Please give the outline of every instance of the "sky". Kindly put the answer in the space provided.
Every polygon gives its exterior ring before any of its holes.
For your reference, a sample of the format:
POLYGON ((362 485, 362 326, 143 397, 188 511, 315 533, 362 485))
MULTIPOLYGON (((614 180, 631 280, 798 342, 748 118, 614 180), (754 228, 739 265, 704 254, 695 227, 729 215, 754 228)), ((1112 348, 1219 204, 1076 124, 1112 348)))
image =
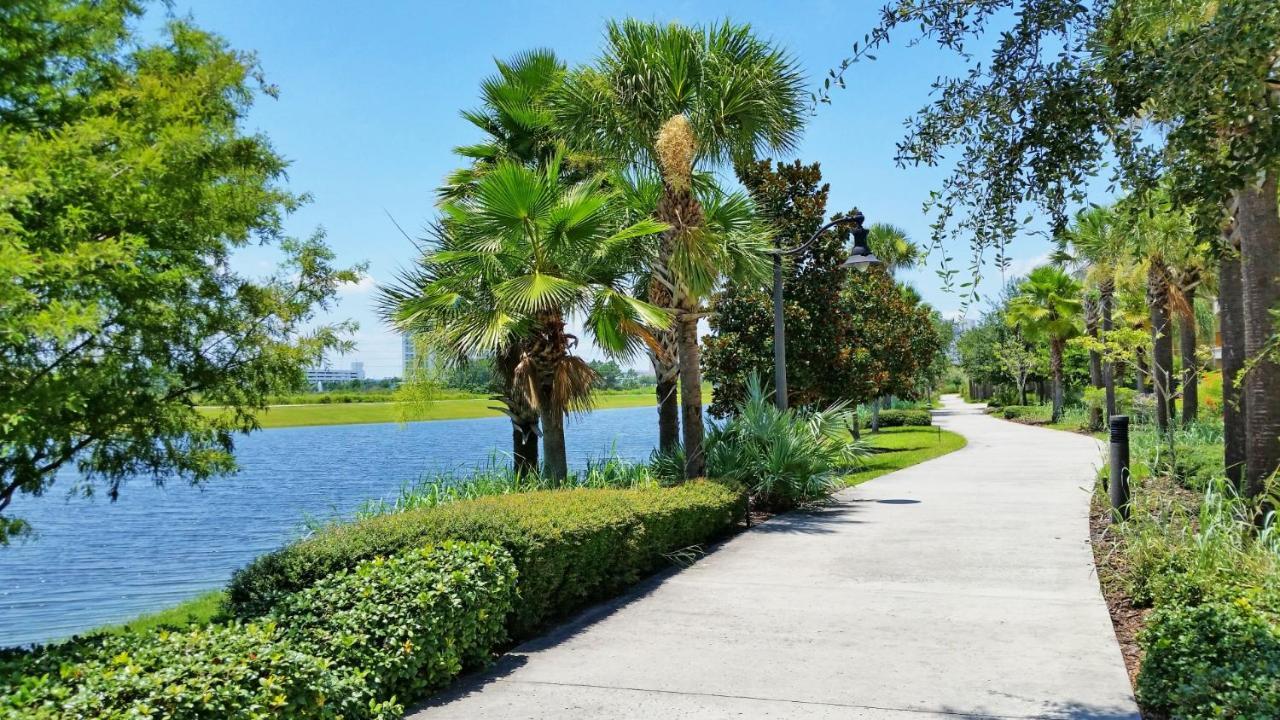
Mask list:
MULTIPOLYGON (((529 48, 549 47, 570 65, 590 62, 598 55, 605 21, 628 16, 664 22, 704 23, 727 19, 751 24, 758 35, 790 50, 815 87, 874 23, 882 0, 831 2, 620 2, 475 0, 470 2, 291 0, 174 0, 170 11, 158 4, 146 21, 155 29, 171 11, 225 37, 235 49, 255 51, 268 80, 280 88, 280 98, 261 97, 247 119, 246 130, 264 132, 290 164, 287 186, 314 198, 288 220, 289 233, 304 236, 322 227, 341 264, 368 263, 368 278, 344 289, 332 318, 357 320, 356 352, 330 361, 335 368, 361 360, 370 378, 398 376, 401 371, 401 339, 376 316, 374 290, 414 259, 414 247, 396 226, 417 237, 434 216, 433 191, 447 172, 460 165, 451 148, 480 140, 479 132, 460 117, 459 110, 478 106, 480 81, 494 72, 493 62, 529 48)), ((917 242, 928 245, 929 221, 921 205, 943 176, 941 169, 896 167, 895 144, 904 135, 904 120, 928 102, 932 80, 964 70, 957 59, 930 46, 901 43, 878 53, 876 61, 853 66, 846 75, 848 89, 833 91, 832 104, 817 108, 792 159, 820 162, 831 189, 828 212, 860 207, 870 222, 891 222, 906 229, 917 242)), ((922 268, 897 275, 915 286, 926 301, 947 315, 956 315, 963 298, 941 290, 935 256, 922 268)), ((1008 251, 1015 261, 1006 274, 1011 278, 1046 260, 1050 249, 1045 239, 1031 235, 1017 239, 1008 251)), ((242 271, 267 273, 275 259, 268 253, 252 249, 235 258, 242 271)), ((993 295, 1002 285, 1000 271, 989 267, 980 290, 993 295)), ((958 262, 967 258, 967 246, 949 248, 958 262)), ((584 338, 582 355, 600 357, 584 338)))

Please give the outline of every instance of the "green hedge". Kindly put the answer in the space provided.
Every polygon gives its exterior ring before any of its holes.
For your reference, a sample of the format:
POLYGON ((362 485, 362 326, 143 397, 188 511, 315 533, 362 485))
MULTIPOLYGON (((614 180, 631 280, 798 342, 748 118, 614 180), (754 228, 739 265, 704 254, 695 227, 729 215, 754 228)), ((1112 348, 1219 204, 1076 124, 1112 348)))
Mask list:
POLYGON ((28 651, 8 651, 0 656, 0 717, 39 720, 70 720, 74 718, 171 718, 177 720, 295 718, 391 720, 403 716, 402 702, 446 683, 466 666, 480 665, 504 638, 502 620, 515 600, 515 567, 508 553, 493 545, 449 543, 437 548, 419 548, 389 559, 375 559, 338 573, 281 602, 272 615, 252 623, 233 622, 172 631, 94 637, 28 651))
POLYGON ((1052 407, 1045 405, 1009 405, 1001 408, 997 411, 1006 419, 1020 419, 1049 420, 1052 413, 1052 407))
POLYGON ((1280 618, 1269 616, 1257 608, 1246 598, 1216 599, 1197 605, 1170 605, 1159 608, 1150 614, 1141 638, 1145 653, 1137 684, 1137 693, 1145 708, 1160 711, 1173 718, 1280 718, 1280 618))
POLYGON ((741 489, 709 481, 692 481, 676 487, 635 490, 587 489, 547 491, 478 498, 424 509, 393 513, 334 528, 260 558, 234 575, 227 591, 232 613, 244 619, 269 612, 286 595, 303 589, 325 577, 370 558, 449 539, 496 542, 510 552, 518 569, 520 601, 508 618, 508 629, 515 639, 523 638, 589 603, 612 594, 660 566, 663 554, 719 538, 742 519, 746 507, 741 489))
POLYGON ((891 409, 879 411, 879 427, 919 426, 930 426, 932 422, 932 416, 928 410, 920 409, 891 409))

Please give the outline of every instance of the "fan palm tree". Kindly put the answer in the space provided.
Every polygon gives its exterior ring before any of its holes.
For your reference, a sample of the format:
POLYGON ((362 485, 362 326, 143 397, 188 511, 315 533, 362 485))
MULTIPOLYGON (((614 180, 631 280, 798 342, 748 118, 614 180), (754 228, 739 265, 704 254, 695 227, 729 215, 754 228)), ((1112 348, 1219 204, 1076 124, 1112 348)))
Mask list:
POLYGON ((425 258, 426 271, 406 278, 387 294, 391 320, 402 328, 426 327, 431 341, 454 357, 465 357, 519 347, 511 382, 539 412, 542 430, 544 474, 554 480, 567 476, 563 418, 569 412, 588 409, 595 375, 585 361, 571 353, 578 339, 564 331, 570 315, 579 314, 598 345, 609 354, 624 357, 652 340, 648 328, 664 328, 671 322, 667 311, 627 295, 625 289, 645 239, 666 227, 651 218, 628 224, 619 192, 604 189, 598 179, 565 183, 557 156, 540 169, 503 159, 476 179, 471 192, 442 206, 448 242, 425 258))
MULTIPOLYGON (((706 212, 693 186, 696 170, 753 159, 758 150, 786 152, 795 146, 804 118, 806 93, 803 78, 791 55, 755 37, 748 26, 726 22, 706 27, 656 24, 629 19, 607 25, 605 51, 596 65, 570 74, 563 91, 554 101, 559 124, 583 147, 620 162, 658 171, 663 185, 654 215, 668 226, 649 267, 648 301, 671 310, 676 318, 671 332, 658 335, 660 352, 653 354, 659 379, 670 376, 673 362, 678 360, 687 477, 699 476, 704 471, 700 354, 697 333, 703 299, 711 293, 719 278, 705 229, 706 212)), ((660 412, 660 447, 669 451, 675 444, 677 430, 660 412)))
POLYGON ((555 118, 548 103, 550 96, 562 86, 567 72, 565 66, 551 50, 535 49, 518 54, 507 61, 494 61, 498 72, 481 82, 481 107, 462 111, 461 116, 484 134, 480 142, 454 148, 454 153, 470 162, 467 166, 451 172, 436 192, 441 203, 466 197, 474 190, 477 179, 503 159, 529 165, 545 164, 557 155, 569 158, 568 167, 589 164, 589 159, 580 155, 570 155, 556 125, 555 118))
MULTIPOLYGON (((1120 233, 1115 213, 1111 208, 1094 206, 1078 214, 1067 233, 1073 261, 1083 266, 1085 271, 1085 286, 1091 291, 1092 309, 1086 320, 1096 320, 1096 330, 1086 325, 1086 331, 1093 337, 1104 338, 1113 330, 1115 306, 1116 265, 1124 260, 1126 250, 1125 239, 1120 233)), ((1108 418, 1116 413, 1115 366, 1111 359, 1093 358, 1098 353, 1091 351, 1091 366, 1097 361, 1105 394, 1105 410, 1108 418)))
POLYGON ((883 266, 891 275, 897 270, 914 268, 921 258, 921 251, 918 245, 911 240, 905 229, 890 223, 875 223, 868 228, 868 244, 873 254, 880 259, 883 266))
POLYGON ((1050 265, 1033 269, 1019 286, 1019 292, 1007 306, 1006 319, 1009 324, 1019 328, 1025 338, 1033 341, 1044 340, 1049 344, 1051 370, 1053 378, 1053 399, 1052 422, 1060 421, 1063 404, 1063 356, 1066 342, 1080 333, 1077 323, 1082 310, 1080 298, 1080 285, 1064 270, 1050 265))

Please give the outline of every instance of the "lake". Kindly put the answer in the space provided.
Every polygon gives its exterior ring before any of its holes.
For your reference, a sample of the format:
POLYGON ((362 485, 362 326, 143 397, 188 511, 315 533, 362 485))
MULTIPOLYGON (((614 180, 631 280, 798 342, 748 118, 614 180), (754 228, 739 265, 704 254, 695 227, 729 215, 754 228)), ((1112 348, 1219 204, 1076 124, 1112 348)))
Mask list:
MULTIPOLYGON (((0 647, 59 639, 105 624, 121 622, 222 586, 238 567, 304 533, 303 520, 349 514, 367 499, 393 499, 403 485, 435 471, 463 469, 485 463, 497 452, 509 454, 511 429, 506 417, 463 420, 269 429, 238 439, 236 453, 241 472, 194 487, 179 481, 157 488, 148 477, 129 481, 115 504, 104 498, 68 498, 66 493, 76 476, 64 475, 44 497, 18 496, 10 510, 33 523, 37 537, 0 549, 0 647)), ((566 432, 570 466, 581 469, 589 459, 612 455, 631 460, 647 459, 657 440, 656 410, 651 407, 599 411, 570 421, 566 432)))

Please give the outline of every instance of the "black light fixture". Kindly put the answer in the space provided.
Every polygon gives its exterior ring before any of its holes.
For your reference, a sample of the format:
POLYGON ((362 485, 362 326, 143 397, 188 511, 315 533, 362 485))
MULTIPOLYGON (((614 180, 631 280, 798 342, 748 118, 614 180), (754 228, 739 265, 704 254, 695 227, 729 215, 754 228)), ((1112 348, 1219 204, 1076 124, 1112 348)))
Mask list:
POLYGON ((854 226, 852 233, 854 240, 854 246, 848 259, 840 266, 845 269, 855 269, 864 273, 871 265, 881 264, 880 260, 872 253, 867 243, 869 232, 863 225, 866 217, 856 208, 850 220, 854 226))
POLYGON ((864 227, 865 217, 856 207, 851 215, 834 220, 818 229, 806 242, 791 248, 782 248, 780 239, 775 239, 775 249, 768 251, 773 257, 774 282, 773 291, 774 319, 775 405, 782 410, 788 409, 787 380, 785 362, 785 329, 783 311, 782 257, 801 252, 813 244, 826 230, 839 225, 853 225, 854 246, 849 258, 841 265, 842 269, 855 269, 864 272, 871 266, 882 263, 870 250, 867 244, 868 231, 864 227))

